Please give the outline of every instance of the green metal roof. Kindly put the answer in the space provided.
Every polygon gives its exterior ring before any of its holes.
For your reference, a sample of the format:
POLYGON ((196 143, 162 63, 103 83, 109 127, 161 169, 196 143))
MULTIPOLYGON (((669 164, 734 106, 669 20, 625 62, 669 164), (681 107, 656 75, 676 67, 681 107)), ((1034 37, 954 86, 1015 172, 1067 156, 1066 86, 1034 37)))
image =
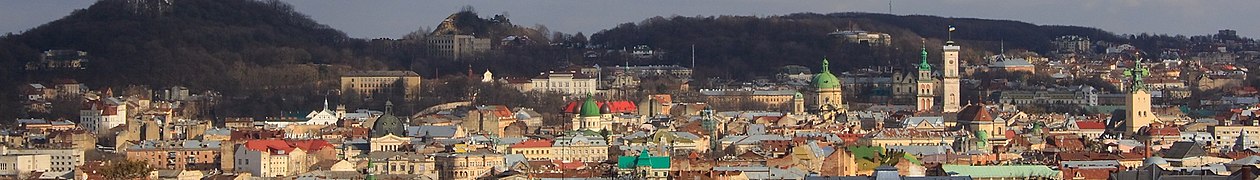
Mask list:
POLYGON ((931 67, 929 63, 927 61, 927 57, 928 53, 926 52, 926 48, 923 48, 921 51, 921 62, 918 67, 920 71, 931 71, 931 67))
POLYGON ((948 164, 941 167, 948 173, 957 173, 958 176, 970 176, 974 178, 991 178, 1014 177, 1020 178, 1031 177, 1060 177, 1060 171, 1051 169, 1050 167, 1043 165, 1025 165, 981 166, 959 165, 950 165, 948 164))
POLYGON ((581 117, 590 117, 601 116, 600 110, 598 105, 592 96, 588 95, 585 101, 580 108, 579 113, 581 117))
POLYGON ((815 87, 819 89, 836 88, 840 86, 840 82, 838 78, 830 72, 829 67, 829 62, 825 59, 823 59, 822 64, 822 71, 818 74, 814 76, 812 82, 815 87))
POLYGON ((641 155, 635 156, 618 156, 618 167, 624 169, 630 169, 640 167, 645 167, 649 166, 654 169, 670 169, 670 157, 666 156, 652 156, 646 151, 642 151, 641 155))

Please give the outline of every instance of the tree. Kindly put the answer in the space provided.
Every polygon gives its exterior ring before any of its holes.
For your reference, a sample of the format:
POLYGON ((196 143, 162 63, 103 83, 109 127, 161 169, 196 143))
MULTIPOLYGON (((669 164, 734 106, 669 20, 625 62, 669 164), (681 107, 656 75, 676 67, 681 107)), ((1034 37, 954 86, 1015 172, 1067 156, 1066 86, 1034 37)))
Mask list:
POLYGON ((125 160, 119 160, 115 161, 111 161, 105 164, 100 171, 105 178, 106 179, 143 179, 147 177, 149 173, 153 168, 149 167, 147 163, 141 161, 125 160))

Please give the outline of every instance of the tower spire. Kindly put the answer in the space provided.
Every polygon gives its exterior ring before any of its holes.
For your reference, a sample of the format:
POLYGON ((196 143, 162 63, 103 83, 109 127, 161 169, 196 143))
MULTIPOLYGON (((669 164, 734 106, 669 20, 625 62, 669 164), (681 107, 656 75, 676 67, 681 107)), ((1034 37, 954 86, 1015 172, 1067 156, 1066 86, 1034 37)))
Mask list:
POLYGON ((922 39, 921 56, 921 61, 919 65, 919 70, 922 71, 930 71, 930 65, 927 61, 928 52, 926 50, 926 41, 922 39))
POLYGON ((828 61, 825 56, 824 59, 822 61, 822 73, 829 73, 829 61, 828 61))

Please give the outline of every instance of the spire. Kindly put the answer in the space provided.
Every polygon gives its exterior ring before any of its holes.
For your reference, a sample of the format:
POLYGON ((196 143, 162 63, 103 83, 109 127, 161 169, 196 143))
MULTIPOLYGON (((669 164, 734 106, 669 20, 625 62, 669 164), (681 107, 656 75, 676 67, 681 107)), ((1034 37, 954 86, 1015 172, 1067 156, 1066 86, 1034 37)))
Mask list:
POLYGON ((919 70, 922 71, 930 71, 930 65, 927 61, 928 52, 926 50, 926 42, 924 39, 923 42, 921 49, 921 62, 919 65, 919 70))
POLYGON ((390 114, 392 112, 392 108, 393 104, 392 101, 387 101, 385 104, 385 112, 386 114, 390 114))
POLYGON ((371 159, 372 158, 368 158, 366 180, 376 180, 374 170, 375 172, 375 168, 371 159))
POLYGON ((325 111, 329 111, 330 110, 329 107, 328 99, 325 96, 324 102, 324 106, 323 110, 325 111))
POLYGON ((1129 90, 1135 92, 1141 90, 1147 90, 1143 79, 1145 76, 1149 76, 1149 70, 1142 66, 1140 59, 1133 62, 1135 63, 1134 67, 1128 70, 1124 71, 1124 76, 1129 77, 1132 82, 1132 86, 1129 90))

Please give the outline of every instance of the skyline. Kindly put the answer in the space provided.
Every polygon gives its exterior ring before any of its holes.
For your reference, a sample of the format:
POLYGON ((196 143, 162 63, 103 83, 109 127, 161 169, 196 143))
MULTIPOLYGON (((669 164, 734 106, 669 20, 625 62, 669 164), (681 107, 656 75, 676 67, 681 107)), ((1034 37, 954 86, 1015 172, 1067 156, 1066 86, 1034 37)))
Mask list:
MULTIPOLYGON (((1041 25, 1064 25, 1092 27, 1119 34, 1136 34, 1209 35, 1221 29, 1232 29, 1247 37, 1260 37, 1260 24, 1246 23, 1246 17, 1251 16, 1245 7, 1260 7, 1260 1, 1229 0, 1212 2, 1163 0, 1153 1, 1097 1, 1079 0, 1057 1, 1000 1, 978 0, 916 1, 878 1, 869 0, 847 1, 804 0, 791 3, 780 3, 776 1, 738 0, 715 3, 708 1, 581 1, 573 0, 538 2, 534 1, 511 1, 503 2, 483 0, 426 2, 397 0, 375 1, 368 3, 353 1, 303 1, 283 0, 293 5, 297 11, 355 38, 399 38, 408 33, 426 27, 433 28, 444 18, 466 5, 474 7, 483 18, 506 12, 516 25, 531 27, 540 24, 555 32, 591 34, 623 23, 636 22, 655 16, 705 16, 738 15, 768 16, 807 12, 819 13, 852 12, 889 13, 891 3, 892 15, 929 15, 946 17, 1012 20, 1041 25)), ((68 15, 73 10, 86 8, 95 1, 19 1, 5 0, 14 6, 0 7, 0 31, 15 34, 68 15)))

